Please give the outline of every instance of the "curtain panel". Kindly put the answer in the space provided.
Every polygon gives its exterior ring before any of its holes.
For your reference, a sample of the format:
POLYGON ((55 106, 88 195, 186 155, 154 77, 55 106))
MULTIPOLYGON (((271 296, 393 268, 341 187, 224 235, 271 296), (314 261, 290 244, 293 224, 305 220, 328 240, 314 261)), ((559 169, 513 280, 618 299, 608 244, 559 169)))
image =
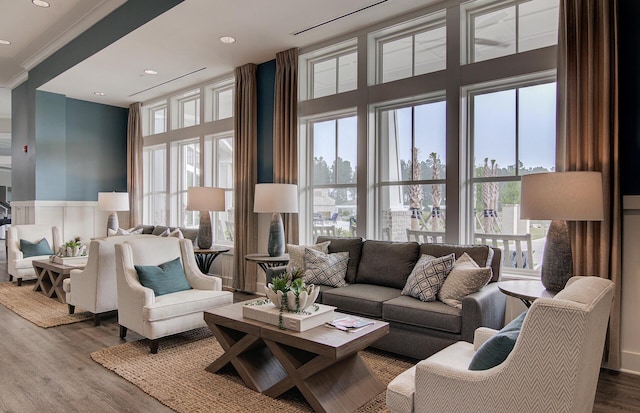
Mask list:
POLYGON ((255 185, 257 181, 257 66, 253 64, 247 64, 235 69, 234 153, 234 279, 233 284, 234 288, 244 291, 256 291, 256 274, 257 268, 255 264, 245 264, 244 255, 257 252, 257 216, 253 211, 255 185))
POLYGON ((129 228, 141 224, 142 224, 142 202, 143 180, 143 144, 141 110, 142 104, 139 102, 129 105, 127 132, 127 188, 130 208, 129 215, 129 228))
POLYGON ((564 148, 564 153, 560 149, 557 161, 558 170, 573 171, 600 171, 603 175, 604 209, 605 220, 600 222, 569 222, 575 275, 594 275, 611 279, 616 287, 614 300, 611 311, 604 360, 609 368, 618 369, 620 365, 621 271, 621 222, 622 208, 620 182, 618 119, 618 51, 617 28, 617 0, 560 0, 560 15, 558 51, 557 129, 558 148, 564 148))
MULTIPOLYGON (((298 49, 290 49, 276 54, 276 69, 274 105, 274 148, 273 152, 274 160, 274 183, 298 184, 298 145, 297 122, 298 88, 298 49)), ((299 244, 299 229, 298 214, 284 214, 284 224, 287 243, 299 244)))

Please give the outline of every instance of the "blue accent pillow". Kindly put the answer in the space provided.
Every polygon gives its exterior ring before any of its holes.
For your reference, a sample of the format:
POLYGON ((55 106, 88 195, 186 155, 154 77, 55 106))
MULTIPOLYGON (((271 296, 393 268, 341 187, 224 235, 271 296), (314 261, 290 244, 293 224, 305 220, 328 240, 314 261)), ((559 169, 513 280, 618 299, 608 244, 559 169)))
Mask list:
POLYGON ((24 258, 35 256, 52 255, 54 254, 46 238, 44 238, 39 241, 35 243, 24 239, 20 239, 20 249, 22 252, 24 258))
POLYGON ((525 311, 513 320, 492 337, 480 346, 471 361, 469 366, 469 370, 486 370, 494 367, 502 363, 508 356, 514 347, 522 326, 527 311, 525 311))
POLYGON ((145 287, 153 289, 155 296, 158 296, 191 289, 191 287, 187 280, 179 257, 171 261, 155 266, 142 266, 134 265, 137 272, 140 283, 145 287))

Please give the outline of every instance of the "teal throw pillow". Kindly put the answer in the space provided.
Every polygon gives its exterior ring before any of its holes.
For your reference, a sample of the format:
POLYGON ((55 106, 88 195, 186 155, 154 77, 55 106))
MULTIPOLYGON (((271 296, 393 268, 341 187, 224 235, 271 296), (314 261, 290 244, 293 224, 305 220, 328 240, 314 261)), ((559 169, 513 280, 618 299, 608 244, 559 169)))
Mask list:
POLYGON ((171 261, 155 266, 142 266, 134 265, 137 272, 140 283, 145 287, 153 289, 155 296, 158 296, 191 289, 191 287, 187 280, 179 257, 171 261))
POLYGON ((35 243, 24 239, 20 239, 20 249, 22 252, 24 258, 36 256, 50 255, 54 254, 46 238, 44 238, 39 241, 35 243))
POLYGON ((513 320, 491 338, 481 345, 475 354, 469 366, 469 370, 486 370, 494 367, 502 363, 508 356, 514 347, 522 326, 527 311, 525 311, 513 320))

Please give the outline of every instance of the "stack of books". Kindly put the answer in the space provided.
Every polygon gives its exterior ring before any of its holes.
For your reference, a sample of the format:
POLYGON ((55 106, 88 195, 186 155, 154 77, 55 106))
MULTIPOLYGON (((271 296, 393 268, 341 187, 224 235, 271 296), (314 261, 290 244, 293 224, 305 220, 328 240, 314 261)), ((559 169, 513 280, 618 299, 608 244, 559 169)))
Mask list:
MULTIPOLYGON (((316 327, 333 320, 335 316, 334 311, 336 307, 321 304, 317 304, 308 308, 303 312, 298 313, 285 311, 282 312, 282 325, 285 329, 300 332, 316 327)), ((243 305, 242 310, 243 317, 259 321, 278 326, 280 323, 280 309, 275 307, 273 303, 258 304, 252 303, 243 305)))
POLYGON ((338 318, 326 323, 330 327, 349 332, 356 332, 375 322, 372 320, 366 319, 354 316, 346 316, 344 317, 338 318))

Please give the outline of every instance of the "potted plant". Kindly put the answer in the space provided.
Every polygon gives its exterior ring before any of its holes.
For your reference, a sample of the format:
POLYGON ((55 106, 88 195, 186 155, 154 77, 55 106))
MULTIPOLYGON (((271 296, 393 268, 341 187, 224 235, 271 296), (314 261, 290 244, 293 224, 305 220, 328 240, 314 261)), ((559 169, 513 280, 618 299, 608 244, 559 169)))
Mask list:
POLYGON ((312 284, 306 285, 302 278, 303 272, 293 267, 291 270, 273 278, 271 283, 265 286, 265 291, 268 298, 276 307, 280 309, 279 327, 283 329, 282 322, 282 313, 286 311, 299 313, 304 311, 314 303, 318 296, 320 288, 312 284))
POLYGON ((74 257, 82 256, 86 255, 86 246, 80 242, 80 237, 76 237, 72 240, 67 242, 60 247, 58 254, 59 256, 74 257))

